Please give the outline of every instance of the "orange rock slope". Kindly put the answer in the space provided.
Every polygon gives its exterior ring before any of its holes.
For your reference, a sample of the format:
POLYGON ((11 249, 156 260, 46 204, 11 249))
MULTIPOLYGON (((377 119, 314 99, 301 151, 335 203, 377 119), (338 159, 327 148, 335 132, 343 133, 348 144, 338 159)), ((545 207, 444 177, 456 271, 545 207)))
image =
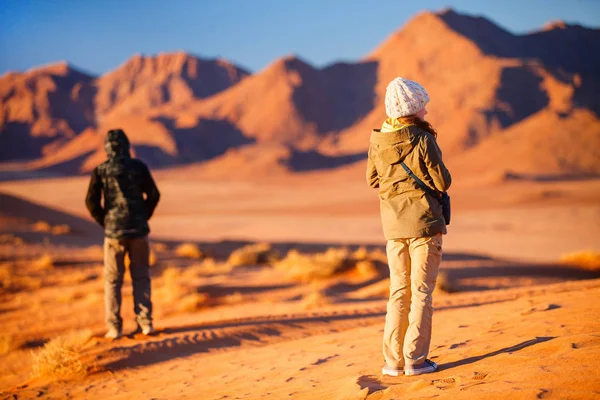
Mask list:
MULTIPOLYGON (((50 170, 57 174, 87 171, 102 157, 100 138, 107 129, 122 126, 131 134, 136 154, 153 166, 173 166, 222 157, 228 150, 249 144, 256 159, 261 156, 261 147, 283 146, 290 153, 282 161, 288 171, 303 171, 323 167, 319 157, 353 156, 338 160, 340 165, 355 162, 367 147, 370 128, 378 127, 384 117, 382 104, 386 83, 398 74, 422 82, 431 94, 428 118, 439 131, 439 142, 451 165, 472 152, 499 156, 507 151, 500 142, 520 131, 520 140, 507 139, 514 154, 526 154, 543 135, 547 143, 535 156, 541 161, 516 172, 536 175, 548 165, 553 165, 551 175, 596 175, 600 170, 597 154, 600 105, 597 101, 599 52, 588 49, 600 43, 598 30, 556 23, 539 31, 515 36, 485 19, 445 10, 418 14, 361 61, 354 63, 339 63, 318 69, 295 56, 284 57, 253 75, 223 60, 205 61, 184 53, 162 54, 154 57, 136 56, 117 69, 95 79, 64 65, 5 75, 1 81, 0 141, 4 144, 1 160, 20 159, 38 161, 17 165, 16 169, 50 170), (292 163, 294 151, 317 153, 292 163), (574 137, 566 142, 561 136, 574 137)), ((481 157, 468 156, 472 169, 488 169, 481 157)), ((500 175, 507 169, 503 164, 491 174, 500 175)))

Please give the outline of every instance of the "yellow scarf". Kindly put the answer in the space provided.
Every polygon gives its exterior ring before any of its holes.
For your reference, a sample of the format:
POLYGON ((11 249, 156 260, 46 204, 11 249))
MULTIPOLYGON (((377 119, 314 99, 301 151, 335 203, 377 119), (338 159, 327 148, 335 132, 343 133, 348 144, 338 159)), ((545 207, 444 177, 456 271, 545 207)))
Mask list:
POLYGON ((390 132, 397 131, 409 125, 400 123, 397 118, 388 118, 383 123, 381 128, 381 132, 385 133, 386 132, 390 132))

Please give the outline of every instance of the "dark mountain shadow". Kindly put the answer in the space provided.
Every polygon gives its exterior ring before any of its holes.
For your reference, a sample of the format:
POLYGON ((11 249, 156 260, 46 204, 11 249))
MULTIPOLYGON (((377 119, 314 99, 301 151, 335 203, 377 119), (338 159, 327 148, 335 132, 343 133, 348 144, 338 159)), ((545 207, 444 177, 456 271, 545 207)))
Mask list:
POLYGON ((36 137, 31 134, 31 125, 27 123, 15 122, 7 122, 0 132, 0 162, 16 160, 32 160, 42 156, 41 149, 57 139, 54 137, 36 137))
POLYGON ((326 130, 338 131, 350 127, 374 109, 376 96, 375 87, 377 80, 378 62, 374 61, 355 63, 337 63, 327 67, 322 70, 322 74, 323 78, 326 83, 326 93, 332 108, 332 118, 330 122, 330 126, 326 126, 326 130))
POLYGON ((549 98, 546 92, 542 87, 543 79, 539 76, 529 67, 508 67, 503 69, 501 74, 500 85, 496 92, 496 104, 494 108, 490 110, 482 110, 489 124, 496 119, 503 129, 516 123, 544 109, 549 103, 549 98))
POLYGON ((458 14, 452 10, 448 10, 438 15, 451 29, 471 40, 487 55, 504 58, 518 58, 525 61, 536 60, 542 64, 559 80, 571 83, 574 79, 579 81, 574 96, 575 106, 591 109, 596 115, 600 116, 600 98, 596 95, 600 89, 600 35, 600 29, 589 28, 561 23, 547 29, 522 35, 515 35, 499 27, 492 22, 484 18, 458 14))
POLYGON ((472 41, 486 54, 501 57, 514 57, 517 45, 518 37, 483 17, 466 15, 460 14, 451 9, 436 14, 447 26, 456 32, 472 41))
POLYGON ((148 145, 134 145, 132 146, 135 152, 135 157, 141 160, 151 168, 159 168, 173 165, 177 163, 177 159, 176 156, 169 154, 159 147, 152 146, 148 145))
POLYGON ((79 133, 88 127, 95 126, 95 118, 94 99, 97 92, 97 88, 93 83, 93 77, 73 69, 69 67, 67 75, 52 75, 52 79, 59 90, 51 91, 47 93, 50 114, 54 119, 66 121, 69 126, 75 133, 79 133))
POLYGON ((207 60, 194 56, 190 55, 186 61, 183 69, 184 73, 180 76, 192 91, 195 98, 206 98, 225 90, 234 85, 250 74, 249 72, 235 65, 227 66, 221 65, 218 60, 207 60), (195 59, 195 66, 190 63, 192 57, 195 59))
POLYGON ((374 106, 375 94, 374 90, 377 80, 378 62, 374 61, 355 63, 337 63, 318 70, 296 56, 283 60, 285 71, 299 81, 295 85, 292 96, 292 100, 302 118, 309 123, 314 123, 317 132, 321 134, 333 131, 338 131, 351 126, 372 110, 374 106))
POLYGON ((163 117, 154 119, 164 125, 172 134, 176 143, 178 154, 172 163, 179 164, 190 163, 209 160, 224 154, 228 149, 254 143, 254 139, 248 138, 236 127, 232 124, 223 120, 201 119, 196 126, 188 128, 183 128, 177 127, 175 120, 163 117))
POLYGON ((332 169, 363 160, 367 159, 367 152, 361 152, 349 155, 333 156, 324 155, 314 150, 301 151, 292 149, 290 158, 281 162, 283 164, 291 170, 295 172, 302 172, 319 170, 332 169))
POLYGON ((580 73, 597 72, 600 65, 600 29, 587 28, 577 25, 560 24, 548 29, 522 35, 515 35, 503 29, 485 18, 459 14, 452 10, 447 10, 438 14, 439 18, 453 30, 469 39, 475 44, 486 54, 503 58, 537 59, 548 67, 562 69, 571 73, 580 73))

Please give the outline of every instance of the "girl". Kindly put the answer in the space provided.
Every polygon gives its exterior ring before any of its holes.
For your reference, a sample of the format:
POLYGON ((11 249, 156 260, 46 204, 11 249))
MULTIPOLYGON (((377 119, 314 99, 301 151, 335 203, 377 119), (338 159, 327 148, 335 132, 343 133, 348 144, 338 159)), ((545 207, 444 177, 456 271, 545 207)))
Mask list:
POLYGON ((444 193, 451 185, 451 177, 442 160, 442 154, 436 142, 437 133, 429 123, 424 120, 429 96, 423 87, 416 82, 399 77, 389 83, 386 90, 385 103, 387 117, 381 128, 372 131, 368 156, 367 181, 371 187, 379 189, 380 206, 383 229, 387 244, 387 254, 390 272, 390 291, 383 340, 383 352, 386 364, 381 371, 385 375, 397 376, 403 372, 407 375, 416 375, 437 371, 437 364, 427 359, 430 345, 433 308, 432 298, 442 254, 442 234, 446 234, 446 225, 439 200, 425 192, 407 172, 406 167, 432 189, 444 193))

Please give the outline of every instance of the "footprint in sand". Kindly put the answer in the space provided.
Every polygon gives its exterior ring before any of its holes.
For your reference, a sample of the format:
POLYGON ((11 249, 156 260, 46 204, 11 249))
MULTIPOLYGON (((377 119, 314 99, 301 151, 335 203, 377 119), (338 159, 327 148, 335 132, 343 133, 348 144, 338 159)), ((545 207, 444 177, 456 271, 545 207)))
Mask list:
POLYGON ((433 381, 433 385, 437 388, 441 390, 448 390, 457 387, 462 391, 474 386, 486 383, 482 381, 489 375, 485 373, 474 372, 473 376, 466 378, 457 375, 448 377, 433 381))
POLYGON ((433 385, 437 388, 441 390, 447 390, 453 388, 458 385, 460 385, 461 381, 462 380, 460 376, 452 376, 450 377, 449 377, 433 381, 433 385))
POLYGON ((450 346, 449 349, 454 349, 463 347, 467 345, 470 341, 471 340, 466 340, 465 342, 455 343, 450 346))
POLYGON ((470 381, 466 382, 461 386, 460 390, 463 391, 477 385, 484 384, 483 380, 488 376, 488 374, 482 373, 474 372, 474 374, 470 379, 470 381))
POLYGON ((521 312, 521 315, 527 315, 531 314, 535 312, 540 312, 552 310, 557 309, 562 307, 560 305, 544 303, 532 307, 528 310, 521 312))

